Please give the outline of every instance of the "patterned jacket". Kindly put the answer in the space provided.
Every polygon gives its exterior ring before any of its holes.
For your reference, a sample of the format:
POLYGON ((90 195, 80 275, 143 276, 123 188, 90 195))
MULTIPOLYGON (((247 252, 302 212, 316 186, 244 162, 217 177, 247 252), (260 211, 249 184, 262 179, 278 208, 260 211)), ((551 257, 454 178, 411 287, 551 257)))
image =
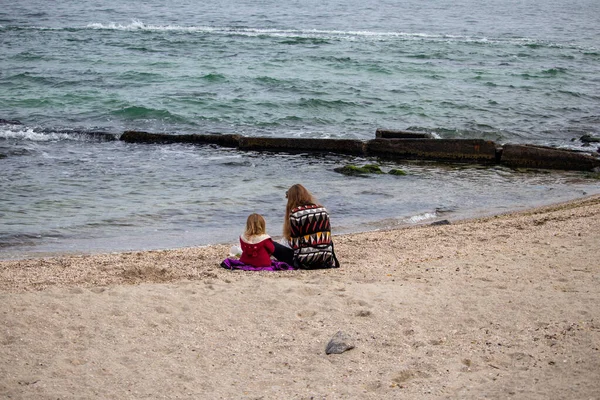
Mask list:
POLYGON ((295 266, 299 268, 311 269, 316 268, 324 268, 339 267, 339 264, 335 256, 331 236, 331 231, 329 215, 326 209, 320 205, 310 204, 292 209, 290 214, 291 246, 294 251, 295 266))

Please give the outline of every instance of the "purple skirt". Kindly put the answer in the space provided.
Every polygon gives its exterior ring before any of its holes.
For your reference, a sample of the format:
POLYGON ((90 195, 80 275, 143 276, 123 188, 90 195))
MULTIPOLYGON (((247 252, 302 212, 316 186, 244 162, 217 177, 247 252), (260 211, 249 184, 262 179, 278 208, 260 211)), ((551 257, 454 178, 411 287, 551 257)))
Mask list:
POLYGON ((294 270, 294 268, 287 263, 274 260, 271 261, 271 265, 266 267, 255 267, 244 263, 237 259, 227 258, 220 265, 224 268, 232 270, 259 271, 275 271, 294 270))

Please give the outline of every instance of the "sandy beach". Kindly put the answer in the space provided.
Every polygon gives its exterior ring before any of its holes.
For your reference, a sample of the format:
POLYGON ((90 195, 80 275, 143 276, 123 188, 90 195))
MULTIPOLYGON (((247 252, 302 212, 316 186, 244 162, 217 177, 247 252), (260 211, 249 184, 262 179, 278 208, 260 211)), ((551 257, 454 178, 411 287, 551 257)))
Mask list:
POLYGON ((436 226, 422 226, 390 231, 335 236, 336 249, 342 268, 334 270, 272 272, 227 271, 219 266, 230 250, 227 245, 159 251, 60 257, 0 262, 0 399, 422 399, 599 399, 600 389, 600 195, 533 210, 436 226), (326 345, 338 331, 353 348, 340 354, 325 354, 326 345))

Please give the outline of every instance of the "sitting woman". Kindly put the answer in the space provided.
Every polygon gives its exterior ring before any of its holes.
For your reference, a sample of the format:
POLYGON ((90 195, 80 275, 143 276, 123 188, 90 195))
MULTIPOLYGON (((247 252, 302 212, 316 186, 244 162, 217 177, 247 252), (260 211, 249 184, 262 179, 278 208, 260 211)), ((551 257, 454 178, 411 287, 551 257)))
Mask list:
POLYGON ((275 242, 275 249, 273 256, 279 260, 301 269, 334 268, 339 267, 339 263, 335 255, 331 234, 329 215, 325 207, 319 205, 311 193, 300 184, 294 184, 286 193, 287 201, 283 232, 284 238, 288 241, 290 248, 275 242))

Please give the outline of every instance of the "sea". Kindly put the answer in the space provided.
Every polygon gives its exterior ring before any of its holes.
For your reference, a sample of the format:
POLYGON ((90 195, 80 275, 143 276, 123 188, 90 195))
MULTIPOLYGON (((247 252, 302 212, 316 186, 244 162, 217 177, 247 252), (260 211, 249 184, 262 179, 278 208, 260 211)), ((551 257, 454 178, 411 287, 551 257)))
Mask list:
POLYGON ((0 259, 174 248, 236 242, 250 212, 264 214, 270 235, 280 237, 288 187, 300 182, 330 211, 334 234, 387 229, 502 213, 600 193, 600 181, 583 172, 514 170, 506 167, 381 160, 349 156, 247 152, 214 146, 129 144, 116 140, 126 130, 173 134, 234 134, 272 137, 373 139, 378 128, 427 132, 438 138, 479 138, 502 143, 527 143, 597 153, 598 146, 586 146, 581 136, 600 137, 600 2, 596 0, 287 0, 222 0, 214 3, 185 0, 82 0, 78 1, 0 0, 0 259), (379 164, 384 172, 402 168, 406 176, 380 175, 348 177, 333 171, 341 165, 379 164))

